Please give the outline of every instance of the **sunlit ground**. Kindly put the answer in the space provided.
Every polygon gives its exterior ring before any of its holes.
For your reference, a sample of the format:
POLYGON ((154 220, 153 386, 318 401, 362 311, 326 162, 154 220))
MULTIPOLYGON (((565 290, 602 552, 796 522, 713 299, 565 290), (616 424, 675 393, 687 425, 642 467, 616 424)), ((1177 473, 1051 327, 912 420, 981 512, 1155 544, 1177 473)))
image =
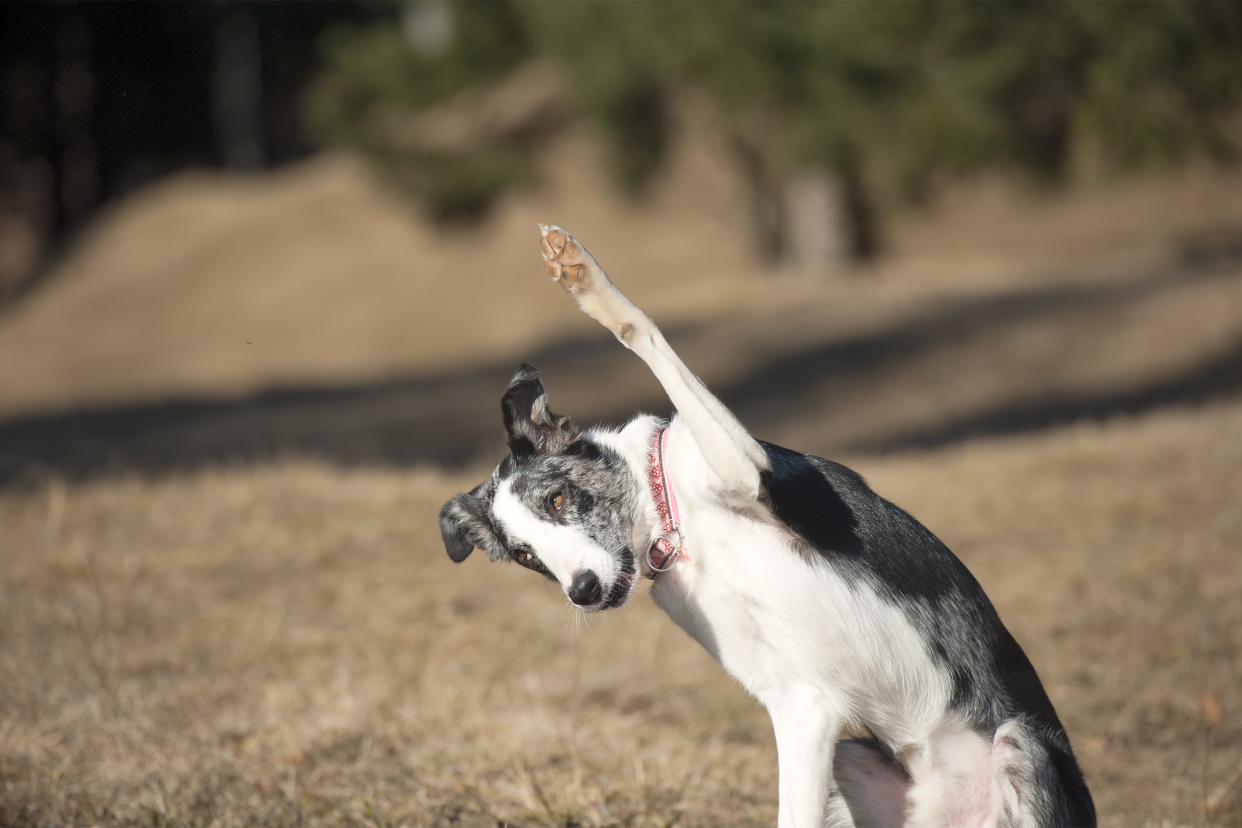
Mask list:
MULTIPOLYGON (((161 480, 129 479, 5 492, 0 503, 0 821, 5 824, 246 825, 762 825, 776 820, 776 756, 766 714, 646 599, 586 622, 556 589, 516 566, 490 565, 480 554, 455 567, 444 554, 434 519, 440 503, 483 473, 343 471, 309 462, 217 469, 161 480)), ((1242 565, 1242 404, 1153 413, 1138 419, 854 463, 881 493, 913 512, 967 561, 1036 665, 1069 731, 1106 826, 1242 824, 1242 565)))

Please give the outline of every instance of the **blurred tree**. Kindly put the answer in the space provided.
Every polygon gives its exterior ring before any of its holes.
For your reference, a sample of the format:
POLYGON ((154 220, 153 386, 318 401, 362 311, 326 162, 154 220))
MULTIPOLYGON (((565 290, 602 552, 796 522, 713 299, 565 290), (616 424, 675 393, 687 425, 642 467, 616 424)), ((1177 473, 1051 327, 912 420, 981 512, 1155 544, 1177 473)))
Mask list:
POLYGON ((308 126, 323 141, 355 147, 375 161, 396 183, 421 199, 437 219, 477 218, 495 195, 529 176, 529 160, 522 142, 499 136, 497 140, 468 142, 459 146, 437 146, 437 142, 420 140, 419 129, 403 129, 410 115, 445 102, 473 86, 501 81, 532 53, 524 20, 510 3, 491 2, 448 4, 423 1, 396 8, 400 17, 360 30, 335 32, 326 40, 327 68, 307 97, 308 126))
POLYGON ((786 258, 804 245, 787 237, 790 229, 808 226, 788 212, 810 210, 841 243, 809 245, 824 255, 863 258, 877 249, 875 203, 924 196, 937 177, 989 166, 1015 167, 1049 183, 1063 177, 1077 147, 1089 142, 1120 171, 1202 155, 1228 161, 1239 151, 1242 92, 1242 5, 1226 3, 1062 4, 994 3, 939 4, 754 2, 543 4, 511 1, 441 5, 455 22, 442 52, 421 55, 402 39, 397 19, 372 30, 337 36, 330 48, 329 68, 312 98, 311 112, 324 137, 356 146, 393 170, 440 215, 478 214, 495 194, 528 176, 525 146, 504 136, 458 150, 399 147, 382 125, 397 111, 413 112, 445 101, 475 84, 496 83, 524 61, 540 56, 564 67, 578 109, 604 128, 613 149, 617 184, 637 194, 661 163, 669 138, 669 91, 684 84, 701 87, 715 100, 754 190, 756 232, 762 249, 786 258))
POLYGON ((244 0, 178 4, 89 2, 74 0, 54 2, 0 2, 0 307, 39 283, 63 242, 87 224, 100 206, 163 175, 188 166, 204 165, 248 169, 266 168, 302 157, 315 148, 302 129, 302 89, 317 70, 320 34, 334 23, 372 19, 371 7, 347 0, 310 3, 256 3, 244 0))

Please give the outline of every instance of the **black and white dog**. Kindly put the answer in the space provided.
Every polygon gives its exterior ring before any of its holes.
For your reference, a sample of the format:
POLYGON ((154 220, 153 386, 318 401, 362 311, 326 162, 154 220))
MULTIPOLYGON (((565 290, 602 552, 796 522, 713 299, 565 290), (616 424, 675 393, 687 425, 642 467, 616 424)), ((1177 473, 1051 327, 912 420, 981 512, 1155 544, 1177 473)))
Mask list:
POLYGON ((541 226, 545 267, 587 312, 648 364, 677 410, 671 423, 643 415, 620 429, 579 430, 563 415, 552 414, 536 368, 523 364, 502 398, 509 453, 486 482, 446 503, 439 519, 449 557, 460 563, 477 545, 493 560, 511 560, 557 581, 573 603, 590 612, 623 606, 633 594, 640 574, 654 579, 651 598, 769 710, 779 758, 779 827, 830 826, 1094 826, 1094 806, 1069 742, 1034 669, 964 565, 916 520, 872 492, 860 476, 839 464, 756 441, 671 350, 652 320, 625 298, 585 249, 561 228, 541 226))

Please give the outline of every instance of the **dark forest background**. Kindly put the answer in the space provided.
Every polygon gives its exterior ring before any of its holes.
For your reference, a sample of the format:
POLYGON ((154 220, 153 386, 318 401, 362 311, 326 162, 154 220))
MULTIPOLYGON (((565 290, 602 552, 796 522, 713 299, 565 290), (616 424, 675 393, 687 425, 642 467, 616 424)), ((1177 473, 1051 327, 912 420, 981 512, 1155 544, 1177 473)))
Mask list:
POLYGON ((477 221, 498 194, 529 179, 531 148, 568 116, 562 103, 600 128, 611 150, 610 173, 618 187, 638 197, 663 160, 677 91, 691 89, 710 98, 752 185, 752 223, 757 243, 768 257, 866 258, 881 250, 883 217, 892 204, 926 199, 938 180, 985 167, 1016 168, 1041 185, 1055 185, 1085 162, 1117 174, 1204 157, 1228 163, 1237 156, 1242 117, 1242 6, 1232 3, 721 3, 555 4, 503 1, 466 3, 12 2, 0 5, 0 243, 0 294, 14 294, 35 280, 43 262, 104 203, 173 170, 198 165, 257 171, 300 158, 322 146, 348 146, 367 156, 439 221, 477 221), (789 213, 815 209, 821 238, 791 239, 789 213))

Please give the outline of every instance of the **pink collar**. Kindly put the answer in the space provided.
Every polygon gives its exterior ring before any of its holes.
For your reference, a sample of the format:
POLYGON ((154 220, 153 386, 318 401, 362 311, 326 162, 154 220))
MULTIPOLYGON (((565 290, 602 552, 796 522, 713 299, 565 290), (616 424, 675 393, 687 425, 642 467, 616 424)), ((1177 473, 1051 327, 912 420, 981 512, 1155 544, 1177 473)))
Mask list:
POLYGON ((681 556, 686 555, 675 493, 670 483, 664 461, 670 428, 665 427, 654 437, 648 454, 649 468, 649 482, 659 515, 662 532, 666 535, 675 534, 677 539, 676 547, 668 537, 659 537, 651 542, 646 553, 646 562, 650 571, 648 577, 654 580, 658 574, 671 570, 681 556))

